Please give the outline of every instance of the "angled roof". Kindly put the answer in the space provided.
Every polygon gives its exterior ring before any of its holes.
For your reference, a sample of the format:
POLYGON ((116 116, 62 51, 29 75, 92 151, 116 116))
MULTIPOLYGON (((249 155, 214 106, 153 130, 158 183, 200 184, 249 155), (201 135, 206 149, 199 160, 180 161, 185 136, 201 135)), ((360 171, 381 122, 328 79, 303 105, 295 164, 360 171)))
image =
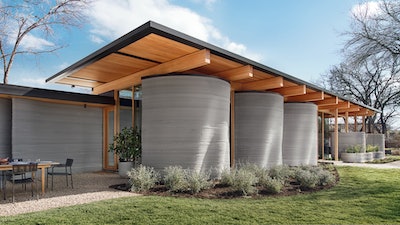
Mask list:
POLYGON ((142 77, 160 74, 177 73, 203 74, 216 76, 231 82, 232 89, 236 91, 269 91, 279 93, 285 97, 285 102, 312 102, 318 105, 319 111, 332 114, 338 109, 338 114, 357 115, 372 115, 380 110, 350 100, 328 91, 290 75, 251 60, 200 40, 154 22, 150 21, 114 41, 49 78, 45 81, 70 85, 87 87, 92 88, 94 94, 100 94, 115 90, 129 89, 136 85, 141 84, 142 77))

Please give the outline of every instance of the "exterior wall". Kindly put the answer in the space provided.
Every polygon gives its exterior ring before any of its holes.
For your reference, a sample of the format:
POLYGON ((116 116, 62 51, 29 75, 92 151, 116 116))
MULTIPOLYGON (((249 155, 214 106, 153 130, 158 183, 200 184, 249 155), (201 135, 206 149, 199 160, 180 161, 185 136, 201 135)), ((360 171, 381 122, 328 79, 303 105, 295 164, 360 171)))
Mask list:
POLYGON ((262 167, 271 167, 282 164, 282 149, 283 115, 283 96, 274 93, 256 92, 240 92, 235 94, 235 159, 236 163, 253 163, 262 167))
POLYGON ((102 110, 99 108, 95 108, 70 105, 58 104, 22 99, 12 99, 12 106, 13 113, 12 124, 12 142, 13 148, 12 153, 13 157, 35 160, 38 159, 64 162, 68 158, 74 158, 73 172, 85 172, 102 170, 102 110))
POLYGON ((315 104, 307 103, 284 103, 284 115, 283 138, 283 146, 282 150, 283 156, 283 164, 291 166, 310 165, 317 165, 318 136, 317 111, 317 107, 315 104))
POLYGON ((192 75, 169 75, 150 77, 142 80, 143 97, 142 102, 142 164, 153 167, 157 170, 162 170, 166 167, 176 165, 199 171, 204 170, 215 169, 213 176, 218 176, 221 170, 230 166, 229 128, 230 120, 230 83, 213 77, 192 75))
POLYGON ((385 136, 382 134, 366 134, 366 144, 369 145, 374 145, 379 146, 379 152, 384 152, 385 150, 385 136))
MULTIPOLYGON (((338 147, 339 151, 339 157, 342 152, 345 152, 346 148, 350 147, 348 146, 360 145, 362 150, 360 151, 362 152, 366 152, 366 136, 364 132, 352 132, 348 133, 338 133, 339 145, 338 147)), ((332 135, 333 142, 331 143, 335 143, 334 139, 334 135, 332 135)), ((332 149, 334 149, 335 146, 334 145, 332 149)))
POLYGON ((11 148, 12 150, 11 141, 11 134, 12 120, 11 101, 10 99, 0 98, 0 157, 2 158, 11 157, 11 148))

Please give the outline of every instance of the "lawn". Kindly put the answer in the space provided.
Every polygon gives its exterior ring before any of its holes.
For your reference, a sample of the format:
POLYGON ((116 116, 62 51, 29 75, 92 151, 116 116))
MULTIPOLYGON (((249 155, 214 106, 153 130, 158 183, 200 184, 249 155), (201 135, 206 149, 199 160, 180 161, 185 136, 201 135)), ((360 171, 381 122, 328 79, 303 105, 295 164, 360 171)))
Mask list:
POLYGON ((340 183, 334 188, 324 191, 308 194, 301 194, 285 197, 269 197, 257 199, 244 198, 215 200, 205 199, 149 196, 125 198, 103 201, 95 203, 52 210, 10 217, 0 217, 0 224, 282 224, 359 224, 364 223, 373 224, 400 224, 400 170, 385 170, 350 167, 338 167, 341 178, 340 183))

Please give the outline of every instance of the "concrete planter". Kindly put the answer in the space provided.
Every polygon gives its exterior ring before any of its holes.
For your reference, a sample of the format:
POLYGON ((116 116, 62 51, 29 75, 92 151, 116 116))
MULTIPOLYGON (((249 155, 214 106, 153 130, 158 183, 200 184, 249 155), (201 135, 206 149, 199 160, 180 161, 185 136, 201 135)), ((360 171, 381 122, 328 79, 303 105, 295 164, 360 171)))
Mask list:
POLYGON ((364 153, 347 153, 343 152, 342 154, 341 152, 341 159, 343 162, 354 163, 361 163, 374 160, 373 159, 373 155, 372 152, 364 153))
POLYGON ((375 160, 380 159, 384 159, 385 157, 385 152, 380 151, 378 152, 373 152, 373 159, 375 160))
POLYGON ((136 162, 119 162, 118 167, 118 172, 121 177, 125 178, 129 178, 127 174, 127 172, 131 170, 134 167, 135 163, 136 162))

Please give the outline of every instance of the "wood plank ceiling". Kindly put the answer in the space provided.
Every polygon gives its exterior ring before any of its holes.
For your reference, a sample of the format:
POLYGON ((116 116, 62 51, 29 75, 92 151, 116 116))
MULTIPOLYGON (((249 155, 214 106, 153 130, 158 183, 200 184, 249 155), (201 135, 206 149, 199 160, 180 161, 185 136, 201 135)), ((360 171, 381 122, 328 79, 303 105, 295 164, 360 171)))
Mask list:
POLYGON ((93 88, 93 94, 100 94, 114 90, 129 89, 134 86, 141 84, 141 78, 152 75, 174 73, 182 73, 212 75, 229 81, 234 91, 267 91, 279 93, 285 97, 285 102, 312 102, 318 105, 318 111, 333 115, 337 109, 340 115, 355 116, 365 116, 372 115, 377 111, 370 107, 356 103, 327 92, 315 86, 280 72, 233 54, 175 31, 152 22, 147 23, 126 35, 124 41, 118 39, 113 43, 46 80, 63 84, 93 88))

